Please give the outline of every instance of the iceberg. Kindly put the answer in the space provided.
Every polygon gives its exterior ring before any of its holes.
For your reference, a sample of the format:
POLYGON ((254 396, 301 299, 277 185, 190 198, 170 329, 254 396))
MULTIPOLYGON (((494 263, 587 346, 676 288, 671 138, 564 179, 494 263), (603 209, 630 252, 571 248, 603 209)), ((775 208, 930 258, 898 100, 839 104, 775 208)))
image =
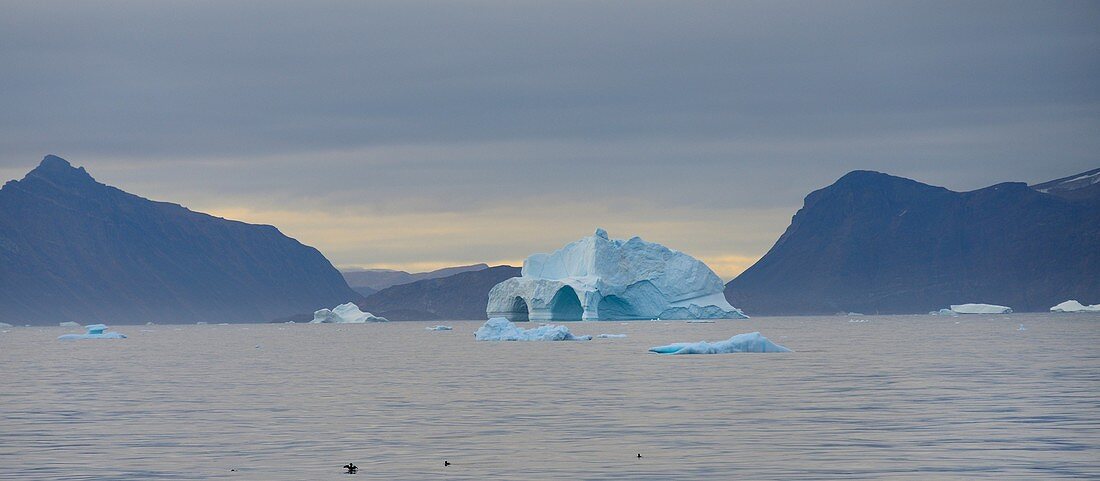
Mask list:
POLYGON ((1092 305, 1084 305, 1076 300, 1068 300, 1050 308, 1051 312, 1067 313, 1086 312, 1100 312, 1100 304, 1092 305))
POLYGON ((387 318, 375 316, 368 312, 361 311, 356 304, 350 302, 337 306, 331 310, 327 309, 321 309, 314 312, 314 319, 310 322, 311 324, 328 323, 355 323, 378 322, 388 322, 387 318))
POLYGON ((958 314, 1003 314, 1012 313, 1013 311, 1010 307, 997 305, 974 303, 967 303, 969 304, 953 305, 950 306, 950 310, 958 314))
POLYGON ((611 240, 604 229, 597 229, 594 235, 573 242, 550 254, 533 254, 525 260, 520 277, 508 279, 494 286, 490 292, 486 310, 488 317, 503 317, 511 321, 550 321, 682 319, 742 319, 747 317, 742 311, 730 305, 724 296, 722 280, 702 262, 684 253, 635 237, 628 240, 611 240))
POLYGON ((958 313, 950 309, 941 309, 938 311, 930 311, 929 314, 932 315, 937 315, 954 317, 958 317, 958 313))
POLYGON ((128 336, 117 332, 106 332, 107 326, 103 324, 95 324, 84 327, 88 331, 84 334, 67 334, 58 337, 58 340, 73 340, 96 339, 124 339, 128 336))
POLYGON ((450 326, 441 325, 437 325, 437 326, 430 327, 426 327, 425 329, 431 331, 451 331, 453 328, 450 326))
POLYGON ((475 340, 480 341, 558 341, 591 340, 593 336, 574 336, 567 327, 556 325, 543 325, 536 328, 526 329, 519 328, 507 319, 502 317, 496 317, 490 319, 475 332, 475 340))
POLYGON ((762 353, 777 352, 791 352, 790 349, 774 343, 757 332, 736 335, 727 340, 715 342, 677 343, 650 348, 650 352, 662 354, 716 354, 750 352, 762 353))
POLYGON ((12 328, 15 327, 11 324, 0 322, 0 328, 12 328))
POLYGON ((71 321, 68 321, 59 323, 60 328, 61 327, 82 327, 79 323, 71 321))

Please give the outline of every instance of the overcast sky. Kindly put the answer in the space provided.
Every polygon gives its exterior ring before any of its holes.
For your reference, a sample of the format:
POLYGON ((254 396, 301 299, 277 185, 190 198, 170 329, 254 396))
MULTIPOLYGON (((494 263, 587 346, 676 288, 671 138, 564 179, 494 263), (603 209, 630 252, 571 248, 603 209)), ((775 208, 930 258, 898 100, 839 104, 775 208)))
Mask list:
POLYGON ((338 266, 391 267, 418 270, 476 262, 517 263, 532 252, 549 251, 602 225, 615 237, 641 236, 700 257, 728 279, 766 253, 808 194, 854 169, 877 170, 963 191, 1003 181, 1039 182, 1100 166, 1100 2, 894 2, 482 1, 220 2, 0 2, 0 180, 19 178, 47 153, 61 155, 106 183, 140 195, 235 219, 276 225, 285 233, 318 248, 338 266))

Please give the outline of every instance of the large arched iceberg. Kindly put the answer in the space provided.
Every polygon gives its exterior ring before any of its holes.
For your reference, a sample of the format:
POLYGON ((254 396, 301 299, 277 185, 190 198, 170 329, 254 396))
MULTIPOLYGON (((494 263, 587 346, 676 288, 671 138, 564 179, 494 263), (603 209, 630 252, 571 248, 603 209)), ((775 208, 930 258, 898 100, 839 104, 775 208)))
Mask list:
POLYGON ((702 262, 684 253, 635 237, 628 240, 611 240, 603 229, 597 229, 594 235, 575 241, 550 254, 534 254, 525 260, 521 276, 503 281, 490 291, 486 310, 488 317, 503 317, 513 321, 631 320, 660 318, 669 319, 728 319, 747 318, 744 313, 730 305, 724 296, 722 280, 702 262))

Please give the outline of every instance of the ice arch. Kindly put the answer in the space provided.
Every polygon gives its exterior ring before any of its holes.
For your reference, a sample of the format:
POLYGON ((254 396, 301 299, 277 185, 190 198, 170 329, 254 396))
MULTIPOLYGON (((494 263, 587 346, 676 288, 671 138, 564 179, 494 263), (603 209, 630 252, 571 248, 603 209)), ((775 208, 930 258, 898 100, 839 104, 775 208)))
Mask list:
POLYGON ((748 317, 728 303, 723 294, 724 286, 720 278, 703 263, 684 253, 635 237, 628 240, 611 240, 603 229, 597 229, 594 235, 580 239, 550 254, 533 254, 525 260, 521 276, 503 281, 490 290, 486 311, 489 317, 505 317, 512 321, 521 320, 521 309, 517 308, 516 298, 521 298, 527 306, 527 320, 536 321, 660 319, 734 319, 748 317))
POLYGON ((563 287, 555 294, 550 303, 550 320, 561 321, 578 321, 582 320, 583 310, 580 300, 575 290, 570 286, 563 287))
POLYGON ((507 317, 514 322, 529 321, 529 310, 527 302, 521 296, 516 296, 513 301, 511 308, 511 313, 507 317))

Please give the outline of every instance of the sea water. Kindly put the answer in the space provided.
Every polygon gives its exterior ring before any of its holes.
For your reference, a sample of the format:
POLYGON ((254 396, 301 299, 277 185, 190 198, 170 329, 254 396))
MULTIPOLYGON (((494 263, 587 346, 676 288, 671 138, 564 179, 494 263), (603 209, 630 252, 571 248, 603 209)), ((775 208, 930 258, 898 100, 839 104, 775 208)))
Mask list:
POLYGON ((439 321, 352 325, 111 326, 129 339, 57 342, 65 328, 12 328, 0 333, 0 479, 133 480, 165 479, 348 480, 341 466, 354 461, 362 479, 454 480, 511 479, 1036 479, 1100 477, 1100 314, 1011 314, 949 318, 930 316, 778 317, 699 324, 665 321, 569 323, 574 335, 614 333, 629 337, 578 342, 475 342, 472 334, 481 322, 451 321, 454 331, 425 331, 439 321), (665 356, 647 353, 649 347, 673 342, 714 341, 754 330, 795 353, 665 356))

